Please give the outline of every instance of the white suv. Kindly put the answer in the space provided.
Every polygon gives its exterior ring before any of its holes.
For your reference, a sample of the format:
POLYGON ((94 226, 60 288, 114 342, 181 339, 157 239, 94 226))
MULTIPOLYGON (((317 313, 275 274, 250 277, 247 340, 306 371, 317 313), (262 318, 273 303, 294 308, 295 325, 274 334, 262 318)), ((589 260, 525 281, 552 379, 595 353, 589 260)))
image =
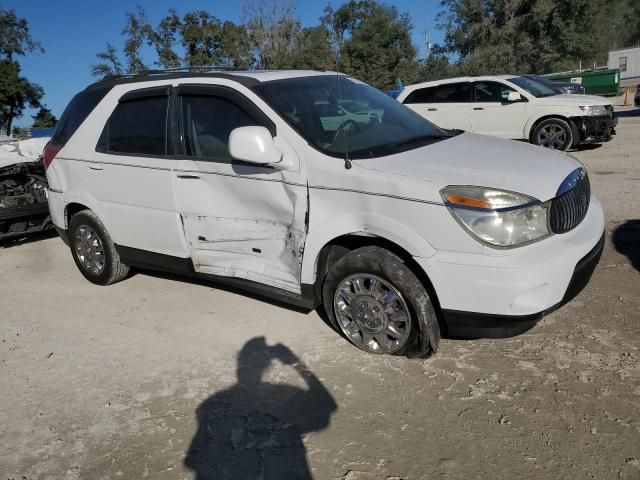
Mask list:
POLYGON ((79 270, 90 281, 103 286, 126 278, 130 267, 165 270, 229 283, 310 308, 322 305, 335 326, 351 343, 371 353, 412 353, 426 355, 436 350, 441 333, 453 336, 504 336, 527 330, 546 313, 569 300, 587 283, 603 248, 603 213, 599 202, 591 196, 588 177, 581 163, 563 154, 489 137, 442 130, 376 89, 341 74, 303 71, 253 72, 153 73, 103 80, 80 92, 69 104, 44 155, 50 188, 48 197, 53 222, 69 247, 79 270), (348 115, 338 128, 322 116, 340 116, 340 105, 357 105, 358 115, 348 115))
POLYGON ((398 97, 398 101, 408 106, 424 117, 444 128, 457 129, 509 139, 525 140, 537 145, 564 151, 581 144, 609 141, 615 132, 616 120, 611 102, 605 98, 596 96, 560 94, 550 87, 524 76, 498 76, 467 77, 422 83, 405 87, 398 97))

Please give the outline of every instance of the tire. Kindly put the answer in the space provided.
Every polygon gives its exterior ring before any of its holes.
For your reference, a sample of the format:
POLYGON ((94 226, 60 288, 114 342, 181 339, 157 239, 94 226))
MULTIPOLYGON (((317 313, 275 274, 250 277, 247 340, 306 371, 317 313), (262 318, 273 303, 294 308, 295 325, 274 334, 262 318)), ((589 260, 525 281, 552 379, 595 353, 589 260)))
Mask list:
POLYGON ((531 142, 542 147, 563 151, 568 150, 573 144, 573 132, 571 127, 567 121, 559 118, 552 118, 541 121, 535 128, 532 135, 531 142))
POLYGON ((440 331, 435 311, 429 295, 424 286, 398 256, 383 248, 374 245, 357 249, 345 255, 331 266, 322 286, 322 297, 325 310, 335 329, 357 347, 369 353, 403 355, 426 357, 436 352, 440 338, 440 331))
POLYGON ((122 264, 114 244, 105 227, 95 213, 89 210, 83 210, 72 217, 69 229, 69 243, 71 252, 76 265, 84 277, 91 282, 98 285, 110 285, 126 278, 130 270, 127 265, 122 264))

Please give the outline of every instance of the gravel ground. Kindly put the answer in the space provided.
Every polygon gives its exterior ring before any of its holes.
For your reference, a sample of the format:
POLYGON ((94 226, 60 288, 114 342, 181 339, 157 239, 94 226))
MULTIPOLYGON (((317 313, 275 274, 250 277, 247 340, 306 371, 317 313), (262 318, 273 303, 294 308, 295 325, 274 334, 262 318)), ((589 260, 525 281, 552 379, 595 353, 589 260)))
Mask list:
POLYGON ((77 271, 66 248, 57 237, 7 244, 0 247, 0 340, 0 479, 61 479, 298 478, 363 480, 378 479, 488 478, 497 479, 640 478, 640 110, 624 109, 616 138, 604 146, 573 152, 589 168, 594 192, 604 204, 607 220, 606 250, 589 286, 573 301, 521 336, 499 340, 443 340, 438 355, 424 361, 362 354, 331 331, 315 312, 301 312, 217 286, 141 273, 110 287, 92 286, 77 271))

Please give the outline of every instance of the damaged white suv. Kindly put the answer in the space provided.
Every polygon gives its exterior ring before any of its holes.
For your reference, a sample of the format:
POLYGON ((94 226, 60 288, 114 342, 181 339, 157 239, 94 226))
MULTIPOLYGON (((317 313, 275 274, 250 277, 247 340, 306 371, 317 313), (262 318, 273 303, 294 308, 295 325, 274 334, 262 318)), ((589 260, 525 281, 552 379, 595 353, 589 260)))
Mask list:
POLYGON ((45 153, 52 220, 67 244, 80 271, 89 280, 103 286, 126 278, 130 267, 162 270, 221 281, 310 308, 322 305, 337 330, 360 349, 374 353, 426 355, 436 350, 440 336, 506 336, 527 330, 546 313, 572 298, 588 281, 603 249, 603 213, 599 203, 591 194, 586 170, 568 155, 485 136, 442 130, 378 90, 346 76, 327 72, 284 71, 218 72, 148 72, 135 76, 111 78, 89 86, 70 102, 45 153), (359 115, 345 114, 345 104, 359 115))

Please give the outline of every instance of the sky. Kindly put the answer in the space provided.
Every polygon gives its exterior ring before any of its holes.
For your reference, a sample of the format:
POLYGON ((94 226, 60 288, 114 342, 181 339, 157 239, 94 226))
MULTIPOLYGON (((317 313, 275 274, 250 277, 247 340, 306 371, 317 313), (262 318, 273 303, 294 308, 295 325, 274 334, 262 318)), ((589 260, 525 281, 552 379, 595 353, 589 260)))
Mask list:
MULTIPOLYGON (((96 53, 105 49, 105 42, 110 42, 120 49, 123 42, 121 31, 124 25, 126 13, 135 9, 136 5, 142 6, 152 25, 156 25, 170 8, 175 8, 180 15, 191 10, 207 10, 222 20, 229 20, 242 24, 242 0, 183 0, 179 1, 159 0, 0 0, 0 4, 6 9, 14 9, 18 17, 27 19, 32 37, 41 43, 45 50, 44 54, 28 54, 24 57, 18 57, 24 76, 43 87, 45 94, 43 102, 59 118, 71 97, 96 79, 90 75, 90 67, 97 62, 96 53)), ((413 41, 423 56, 424 48, 424 21, 428 21, 430 25, 430 40, 435 43, 442 39, 442 33, 434 28, 440 0, 387 0, 387 4, 396 6, 400 12, 409 12, 413 22, 413 41)), ((326 5, 330 5, 335 9, 345 2, 341 0, 297 0, 297 13, 304 26, 317 25, 326 5)), ((30 110, 14 123, 18 126, 31 126, 34 111, 30 110)), ((145 59, 150 65, 154 58, 145 59)))

